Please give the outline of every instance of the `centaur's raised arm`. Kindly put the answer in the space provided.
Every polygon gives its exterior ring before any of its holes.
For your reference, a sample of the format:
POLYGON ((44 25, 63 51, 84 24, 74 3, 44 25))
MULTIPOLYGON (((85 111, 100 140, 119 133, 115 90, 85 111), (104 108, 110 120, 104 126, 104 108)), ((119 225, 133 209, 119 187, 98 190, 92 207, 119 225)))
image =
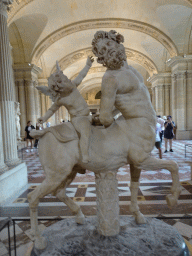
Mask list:
POLYGON ((113 118, 112 111, 115 103, 116 93, 118 85, 115 77, 113 76, 105 75, 103 78, 102 82, 101 91, 101 97, 100 110, 100 114, 99 118, 101 123, 106 127, 110 126, 112 123, 114 119, 113 118))

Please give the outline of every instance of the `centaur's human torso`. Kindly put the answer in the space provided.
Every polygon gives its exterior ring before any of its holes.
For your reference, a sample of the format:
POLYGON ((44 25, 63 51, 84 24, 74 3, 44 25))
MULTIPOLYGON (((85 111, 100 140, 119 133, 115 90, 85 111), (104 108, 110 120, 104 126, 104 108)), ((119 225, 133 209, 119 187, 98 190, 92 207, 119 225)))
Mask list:
POLYGON ((129 69, 123 67, 118 70, 107 70, 105 74, 106 78, 113 77, 116 81, 117 85, 115 101, 114 104, 117 109, 121 112, 127 123, 127 134, 129 137, 130 147, 129 156, 130 160, 134 160, 134 162, 140 162, 147 158, 154 146, 155 142, 155 135, 156 115, 150 100, 150 95, 147 88, 143 82, 139 81, 138 77, 129 69))

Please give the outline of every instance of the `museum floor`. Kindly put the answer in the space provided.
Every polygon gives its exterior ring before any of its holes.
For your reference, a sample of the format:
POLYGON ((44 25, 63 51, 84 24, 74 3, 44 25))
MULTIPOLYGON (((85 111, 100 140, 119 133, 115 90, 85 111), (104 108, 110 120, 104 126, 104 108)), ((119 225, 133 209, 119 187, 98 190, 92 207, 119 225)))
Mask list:
MULTIPOLYGON (((192 216, 192 191, 191 168, 186 161, 192 161, 191 152, 189 147, 186 159, 185 156, 185 144, 192 144, 192 141, 173 141, 173 153, 169 152, 163 155, 163 159, 171 159, 176 161, 179 165, 179 173, 181 184, 183 189, 177 206, 172 209, 169 209, 164 198, 170 189, 171 181, 170 173, 166 170, 148 171, 143 171, 141 175, 141 182, 138 197, 138 201, 141 212, 146 215, 151 217, 162 216, 172 216, 176 219, 165 220, 168 224, 173 225, 188 242, 192 245, 192 219, 177 219, 183 216, 192 216)), ((22 218, 27 218, 29 215, 29 211, 27 199, 27 194, 42 182, 45 177, 38 156, 38 150, 29 153, 23 152, 23 159, 26 163, 28 168, 28 188, 12 201, 8 203, 1 208, 1 217, 6 216, 22 218)), ((94 180, 94 174, 88 171, 85 175, 78 174, 73 183, 67 189, 67 195, 80 204, 84 214, 88 217, 96 214, 96 196, 94 180)), ((45 218, 45 220, 39 222, 41 231, 55 222, 54 218, 62 218, 71 217, 71 213, 67 207, 55 197, 48 195, 40 200, 39 209, 39 216, 45 218), (53 218, 52 222, 47 220, 46 218, 53 218)), ((120 205, 120 215, 130 215, 129 209, 130 195, 129 185, 130 181, 129 167, 125 166, 120 168, 117 176, 118 180, 118 184, 120 205)), ((21 256, 26 254, 27 249, 32 245, 29 222, 20 220, 16 225, 17 243, 17 255, 21 256)), ((0 234, 0 256, 7 256, 8 250, 7 230, 5 228, 0 234)), ((157 149, 153 149, 152 155, 158 157, 157 149)), ((22 157, 21 152, 19 157, 22 157)))

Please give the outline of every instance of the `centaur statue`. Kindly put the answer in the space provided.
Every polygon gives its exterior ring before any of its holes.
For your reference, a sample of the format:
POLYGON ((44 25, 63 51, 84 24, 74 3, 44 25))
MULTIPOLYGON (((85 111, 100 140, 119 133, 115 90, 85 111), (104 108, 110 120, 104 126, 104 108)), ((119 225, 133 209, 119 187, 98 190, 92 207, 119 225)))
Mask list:
MULTIPOLYGON (((80 224, 84 223, 84 216, 79 206, 71 199, 66 194, 66 188, 73 180, 78 172, 84 174, 86 169, 93 171, 99 180, 106 175, 116 173, 119 168, 127 164, 130 164, 131 180, 130 190, 131 192, 131 199, 130 210, 133 214, 137 223, 142 224, 146 222, 145 218, 139 210, 137 202, 137 197, 141 170, 150 170, 165 169, 169 170, 172 176, 172 181, 171 194, 167 195, 166 199, 168 206, 174 206, 176 203, 181 191, 178 173, 178 166, 176 162, 169 160, 162 160, 151 156, 151 152, 155 144, 155 135, 156 115, 151 103, 148 90, 144 84, 142 76, 132 67, 127 64, 125 50, 123 44, 124 39, 122 35, 115 33, 117 32, 112 30, 108 32, 99 31, 95 34, 92 43, 92 51, 96 56, 98 62, 107 68, 102 80, 101 90, 100 121, 103 127, 99 128, 91 125, 88 106, 77 89, 77 87, 86 75, 89 69, 92 64, 93 58, 88 58, 86 66, 80 73, 76 79, 72 81, 68 79, 58 67, 56 72, 49 79, 49 87, 39 87, 40 90, 53 99, 54 103, 44 116, 38 119, 41 123, 46 122, 49 117, 53 115, 60 106, 65 106, 71 115, 73 121, 64 124, 48 128, 41 131, 32 131, 31 136, 39 138, 39 155, 41 163, 46 175, 45 180, 35 190, 28 194, 28 198, 31 217, 31 224, 36 240, 35 247, 41 249, 45 248, 46 242, 44 238, 40 236, 37 223, 37 210, 39 199, 51 193, 62 201, 69 207, 76 217, 76 222, 80 224), (122 113, 123 119, 114 121, 112 112, 115 106, 122 113)), ((117 221, 113 230, 107 231, 108 227, 101 222, 101 233, 105 235, 113 235, 119 232, 117 221)), ((109 184, 113 178, 109 178, 109 184)), ((113 222, 113 216, 109 222, 113 222)), ((102 203, 100 208, 105 207, 102 203)), ((99 218, 106 214, 101 214, 99 218)))

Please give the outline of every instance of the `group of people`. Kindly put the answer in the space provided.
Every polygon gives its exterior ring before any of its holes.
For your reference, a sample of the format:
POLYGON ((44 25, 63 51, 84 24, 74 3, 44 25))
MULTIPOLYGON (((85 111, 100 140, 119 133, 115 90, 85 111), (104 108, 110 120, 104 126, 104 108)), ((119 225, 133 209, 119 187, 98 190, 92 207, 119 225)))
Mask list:
POLYGON ((159 151, 159 158, 162 159, 162 147, 161 149, 162 139, 164 135, 165 146, 165 150, 164 153, 166 153, 168 152, 167 147, 169 142, 169 151, 172 152, 173 152, 172 145, 172 141, 174 136, 174 132, 175 124, 172 120, 172 116, 169 115, 169 116, 161 118, 161 116, 159 115, 157 116, 156 131, 156 140, 155 145, 156 147, 159 151))
MULTIPOLYGON (((35 143, 34 140, 30 135, 30 132, 34 129, 38 130, 42 130, 43 128, 43 126, 38 122, 36 123, 36 127, 33 126, 31 121, 29 121, 28 120, 27 125, 25 128, 25 139, 27 143, 27 147, 26 152, 29 152, 29 143, 30 145, 30 150, 32 153, 33 149, 33 148, 37 148, 38 144, 38 139, 35 140, 35 143), (32 144, 34 143, 34 145, 32 144)), ((51 125, 50 121, 49 123, 48 121, 46 124, 46 127, 50 127, 51 125)))

